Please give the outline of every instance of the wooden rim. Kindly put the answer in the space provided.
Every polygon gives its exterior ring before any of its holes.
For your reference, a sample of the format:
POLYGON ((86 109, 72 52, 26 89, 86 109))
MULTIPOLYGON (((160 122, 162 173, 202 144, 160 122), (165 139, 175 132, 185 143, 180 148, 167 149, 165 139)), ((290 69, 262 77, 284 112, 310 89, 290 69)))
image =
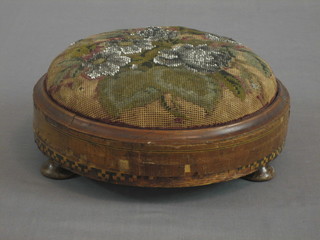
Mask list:
POLYGON ((139 143, 151 142, 157 144, 165 143, 169 142, 174 145, 184 143, 200 143, 207 140, 224 138, 229 135, 240 134, 247 131, 250 129, 255 129, 268 122, 277 116, 289 102, 289 95, 286 89, 279 80, 277 80, 278 90, 276 95, 271 103, 258 111, 250 115, 228 124, 213 127, 194 129, 168 130, 161 130, 132 128, 113 125, 96 121, 79 116, 75 113, 69 111, 55 103, 47 93, 45 89, 45 80, 47 76, 46 73, 37 83, 34 88, 34 102, 48 118, 53 120, 57 123, 76 131, 82 133, 96 137, 112 139, 112 140, 139 143))
POLYGON ((65 109, 55 102, 47 93, 45 86, 46 74, 35 85, 34 92, 35 115, 34 120, 35 139, 38 146, 41 151, 64 168, 84 176, 94 179, 119 184, 149 187, 178 187, 197 186, 234 179, 254 172, 258 168, 273 160, 281 151, 286 135, 289 112, 289 95, 285 87, 277 79, 278 87, 277 93, 272 102, 257 112, 233 122, 218 126, 205 128, 177 130, 159 130, 122 127, 87 119, 65 109))

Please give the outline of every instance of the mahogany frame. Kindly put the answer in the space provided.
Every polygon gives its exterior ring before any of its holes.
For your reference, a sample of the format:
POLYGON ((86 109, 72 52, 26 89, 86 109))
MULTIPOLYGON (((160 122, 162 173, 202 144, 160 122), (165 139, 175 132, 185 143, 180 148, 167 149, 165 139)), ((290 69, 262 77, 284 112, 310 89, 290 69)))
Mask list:
POLYGON ((52 100, 45 90, 45 74, 34 87, 34 126, 35 140, 40 150, 58 165, 77 174, 101 181, 106 181, 117 184, 150 187, 184 187, 204 185, 238 178, 254 172, 260 167, 265 165, 280 153, 286 137, 290 108, 289 93, 278 79, 278 93, 270 104, 258 111, 237 121, 218 126, 206 128, 178 130, 164 130, 142 129, 117 126, 104 123, 82 117, 65 109, 52 100))

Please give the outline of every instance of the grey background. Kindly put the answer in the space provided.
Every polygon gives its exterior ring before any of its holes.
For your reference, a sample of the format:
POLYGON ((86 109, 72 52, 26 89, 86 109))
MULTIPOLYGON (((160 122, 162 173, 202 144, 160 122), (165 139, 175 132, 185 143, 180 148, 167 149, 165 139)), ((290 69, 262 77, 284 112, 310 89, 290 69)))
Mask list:
POLYGON ((33 240, 56 239, 62 240, 129 239, 272 239, 319 239, 320 227, 320 158, 320 97, 319 62, 320 46, 320 1, 315 0, 271 1, 238 0, 228 1, 191 1, 187 0, 167 1, 122 0, 114 1, 90 0, 46 0, 18 1, 0 0, 0 121, 0 148, 0 240, 33 240), (124 28, 142 27, 151 25, 182 25, 231 37, 250 47, 259 55, 269 62, 277 76, 287 87, 292 97, 292 109, 288 136, 285 151, 273 162, 278 174, 274 180, 266 183, 255 183, 239 180, 199 188, 168 190, 124 187, 101 183, 80 177, 64 181, 55 181, 41 177, 39 167, 46 158, 37 150, 33 141, 32 124, 32 87, 47 69, 52 59, 64 49, 69 43, 92 34, 124 28))

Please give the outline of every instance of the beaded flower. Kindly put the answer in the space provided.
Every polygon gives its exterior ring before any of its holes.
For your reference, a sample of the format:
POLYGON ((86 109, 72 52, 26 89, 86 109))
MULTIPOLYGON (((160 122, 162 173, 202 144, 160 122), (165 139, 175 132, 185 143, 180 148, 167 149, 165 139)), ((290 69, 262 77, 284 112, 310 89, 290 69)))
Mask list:
POLYGON ((146 39, 148 39, 152 41, 167 40, 175 38, 177 36, 177 32, 164 29, 160 27, 149 27, 137 33, 137 34, 146 39))
POLYGON ((99 78, 99 77, 108 75, 113 76, 120 70, 120 67, 127 65, 131 60, 130 58, 126 56, 122 56, 120 51, 116 48, 112 47, 109 47, 104 50, 95 54, 85 62, 82 65, 83 67, 89 69, 84 73, 92 79, 94 79, 99 78))
POLYGON ((206 73, 211 72, 215 72, 219 70, 223 67, 227 67, 229 62, 232 57, 228 51, 221 51, 211 48, 205 44, 196 46, 189 44, 185 44, 173 48, 168 50, 164 50, 160 51, 158 55, 154 59, 154 63, 164 65, 170 67, 175 67, 184 66, 189 69, 195 72, 204 72, 206 73))

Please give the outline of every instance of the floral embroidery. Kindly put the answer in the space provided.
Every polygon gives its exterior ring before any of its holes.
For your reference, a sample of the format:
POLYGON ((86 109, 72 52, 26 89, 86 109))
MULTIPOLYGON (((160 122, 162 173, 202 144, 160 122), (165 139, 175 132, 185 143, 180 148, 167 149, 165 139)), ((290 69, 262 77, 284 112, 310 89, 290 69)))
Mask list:
POLYGON ((177 32, 175 31, 166 30, 160 27, 149 27, 141 31, 138 31, 138 35, 146 39, 148 39, 152 41, 167 40, 173 39, 177 37, 177 32))
POLYGON ((121 41, 115 40, 117 41, 111 41, 110 44, 111 46, 124 54, 133 54, 140 53, 145 50, 150 50, 154 48, 155 47, 150 40, 144 39, 134 39, 136 40, 128 41, 121 41))
POLYGON ((198 116, 210 117, 216 106, 223 96, 226 89, 241 101, 254 94, 265 100, 260 78, 271 78, 273 74, 268 65, 249 49, 230 38, 181 27, 149 27, 144 29, 128 29, 95 35, 89 38, 80 40, 69 46, 65 53, 58 58, 48 81, 49 91, 53 94, 58 94, 61 88, 76 89, 74 82, 78 84, 92 80, 97 80, 86 84, 97 84, 94 92, 94 96, 106 110, 111 119, 118 119, 124 112, 153 103, 160 104, 163 109, 175 117, 175 123, 183 124, 190 116, 182 102, 201 107, 202 111, 198 116))
POLYGON ((129 57, 121 55, 121 51, 117 50, 118 49, 113 47, 109 47, 104 50, 95 54, 85 62, 81 65, 85 68, 88 68, 86 72, 85 72, 91 79, 95 79, 104 76, 108 75, 113 76, 120 70, 120 67, 127 65, 131 60, 129 57))
POLYGON ((242 44, 236 41, 231 38, 224 37, 209 33, 207 33, 206 35, 206 39, 207 38, 213 41, 224 42, 230 43, 238 45, 242 45, 242 44))
POLYGON ((227 51, 221 51, 213 49, 206 45, 207 44, 202 45, 194 46, 190 44, 186 44, 167 50, 163 50, 159 52, 159 55, 154 58, 154 62, 158 64, 164 65, 169 67, 173 67, 184 66, 191 70, 195 72, 214 72, 219 70, 223 67, 227 67, 229 62, 231 59, 231 54, 227 51))

